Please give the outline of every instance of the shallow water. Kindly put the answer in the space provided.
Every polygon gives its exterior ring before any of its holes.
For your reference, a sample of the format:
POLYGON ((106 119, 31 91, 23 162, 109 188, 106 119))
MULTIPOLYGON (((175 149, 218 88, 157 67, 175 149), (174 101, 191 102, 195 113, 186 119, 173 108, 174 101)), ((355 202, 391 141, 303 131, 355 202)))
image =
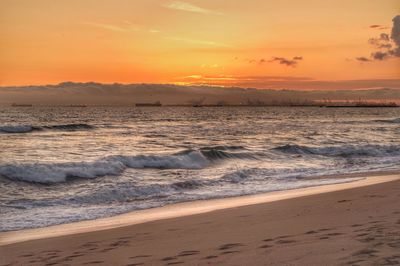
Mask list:
POLYGON ((339 108, 219 107, 189 108, 181 107, 143 108, 111 107, 65 108, 37 107, 0 107, 0 230, 5 231, 36 227, 115 215, 120 213, 185 201, 233 196, 351 181, 351 178, 308 179, 311 176, 400 169, 400 108, 339 108))

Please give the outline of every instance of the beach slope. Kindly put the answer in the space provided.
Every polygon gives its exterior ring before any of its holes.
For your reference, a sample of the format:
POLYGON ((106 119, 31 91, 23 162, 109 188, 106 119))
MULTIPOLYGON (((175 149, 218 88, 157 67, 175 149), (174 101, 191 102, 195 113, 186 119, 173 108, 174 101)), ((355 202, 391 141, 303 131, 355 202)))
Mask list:
POLYGON ((400 264, 400 182, 397 174, 397 180, 353 188, 231 208, 222 209, 209 212, 136 224, 117 228, 32 240, 0 246, 0 265, 200 265, 385 265, 400 264))

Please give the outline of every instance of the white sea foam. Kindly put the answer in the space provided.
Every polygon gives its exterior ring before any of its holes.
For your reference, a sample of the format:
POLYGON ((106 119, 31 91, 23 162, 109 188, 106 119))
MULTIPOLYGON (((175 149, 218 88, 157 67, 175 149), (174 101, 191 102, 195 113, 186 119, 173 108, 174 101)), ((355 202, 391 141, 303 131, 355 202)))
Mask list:
POLYGON ((135 156, 110 156, 100 160, 92 162, 51 163, 21 164, 16 164, 0 165, 0 175, 12 180, 48 184, 55 183, 66 182, 68 178, 94 178, 109 175, 119 175, 127 168, 145 168, 168 169, 200 169, 209 165, 212 162, 204 156, 200 151, 192 151, 190 152, 171 155, 159 156, 147 156, 143 155, 135 156))
POLYGON ((121 162, 125 165, 130 168, 146 168, 169 169, 200 169, 205 167, 210 164, 210 161, 204 156, 202 152, 198 151, 189 151, 189 152, 163 156, 147 156, 143 155, 135 156, 115 156, 110 158, 117 160, 121 162))
POLYGON ((93 178, 108 175, 118 175, 126 168, 121 162, 115 161, 97 161, 95 162, 63 163, 49 164, 24 164, 4 165, 0 166, 0 175, 12 180, 47 184, 65 182, 68 177, 87 178, 93 178))
MULTIPOLYGON (((203 169, 217 162, 232 159, 255 159, 259 158, 259 152, 257 155, 250 153, 232 153, 222 149, 209 148, 197 150, 187 150, 175 154, 167 155, 142 155, 130 156, 120 155, 110 156, 91 162, 49 163, 23 164, 14 164, 0 165, 0 175, 12 180, 47 184, 65 182, 70 178, 85 178, 89 179, 104 176, 114 176, 121 175, 126 168, 132 168, 139 169, 143 168, 164 169, 203 169)), ((312 147, 290 144, 281 146, 272 149, 281 152, 295 154, 341 157, 364 157, 395 156, 400 155, 400 149, 395 145, 380 146, 376 145, 352 146, 312 147)), ((239 171, 233 174, 227 174, 226 178, 230 179, 234 183, 246 178, 246 173, 243 171, 239 171)))

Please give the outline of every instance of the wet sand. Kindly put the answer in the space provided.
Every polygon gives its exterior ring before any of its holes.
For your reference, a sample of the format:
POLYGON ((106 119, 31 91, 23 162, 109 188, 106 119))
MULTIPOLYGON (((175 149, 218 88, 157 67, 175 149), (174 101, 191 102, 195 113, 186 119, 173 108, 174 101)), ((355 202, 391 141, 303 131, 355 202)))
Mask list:
MULTIPOLYGON (((54 237, 44 234, 46 238, 27 241, 0 246, 0 265, 183 265, 395 265, 400 263, 400 174, 386 178, 386 183, 374 183, 354 188, 336 186, 339 190, 325 190, 321 186, 319 191, 324 193, 301 194, 294 198, 272 200, 262 203, 249 201, 245 206, 225 208, 186 216, 158 220, 103 230, 93 224, 95 231, 54 237)), ((383 175, 370 180, 385 179, 383 175)))

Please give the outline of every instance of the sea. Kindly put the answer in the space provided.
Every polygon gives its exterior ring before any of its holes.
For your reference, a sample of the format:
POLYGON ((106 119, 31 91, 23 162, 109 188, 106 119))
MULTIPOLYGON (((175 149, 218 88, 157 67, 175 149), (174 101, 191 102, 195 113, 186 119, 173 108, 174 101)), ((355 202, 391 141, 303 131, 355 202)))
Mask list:
POLYGON ((362 178, 344 174, 400 170, 400 108, 329 108, 307 107, 90 107, 0 107, 0 232, 33 228, 112 216, 128 212, 182 202, 239 196, 354 181, 362 178))

